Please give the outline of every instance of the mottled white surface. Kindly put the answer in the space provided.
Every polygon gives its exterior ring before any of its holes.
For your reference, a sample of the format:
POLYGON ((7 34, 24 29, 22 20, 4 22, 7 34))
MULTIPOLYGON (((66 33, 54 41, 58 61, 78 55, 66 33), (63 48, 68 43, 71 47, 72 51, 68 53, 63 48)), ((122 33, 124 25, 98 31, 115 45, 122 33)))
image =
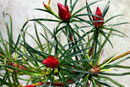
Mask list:
MULTIPOLYGON (((11 14, 11 15, 13 19, 14 37, 16 39, 15 37, 17 37, 19 31, 24 22, 28 19, 40 17, 43 17, 52 18, 52 16, 50 16, 47 14, 45 14, 42 12, 34 10, 36 8, 43 8, 42 1, 42 0, 0 0, 0 29, 6 37, 5 32, 6 34, 5 29, 3 21, 2 14, 3 11, 7 13, 11 14)), ((122 26, 114 27, 115 28, 123 32, 127 35, 128 35, 128 38, 123 38, 115 36, 112 36, 111 39, 113 43, 114 47, 115 48, 110 48, 112 47, 108 44, 105 48, 103 54, 103 58, 107 58, 112 56, 114 53, 119 54, 127 51, 130 50, 130 25, 120 25, 122 26)), ((111 5, 106 17, 105 17, 106 19, 114 15, 119 14, 125 14, 123 15, 125 16, 116 18, 110 22, 108 23, 116 23, 125 21, 130 22, 130 0, 109 0, 111 1, 110 5, 111 5)), ((125 87, 129 87, 130 83, 130 76, 125 76, 121 77, 112 77, 117 81, 125 85, 125 87)), ((94 11, 95 10, 97 5, 102 9, 103 9, 108 0, 101 0, 103 1, 97 4, 92 6, 92 10, 94 11)), ((51 0, 55 3, 51 3, 51 5, 52 9, 57 11, 57 2, 61 2, 61 3, 65 0, 51 0)), ((83 6, 84 3, 85 5, 85 0, 80 0, 80 1, 76 7, 77 9, 83 6)), ((53 29, 53 27, 54 23, 45 23, 51 28, 49 29, 53 29)), ((128 61, 127 61, 121 64, 127 65, 130 65, 130 62, 128 61)), ((33 41, 29 38, 27 38, 29 42, 33 44, 33 41)), ((34 33, 33 29, 29 31, 29 32, 33 34, 34 33)), ((130 71, 130 70, 119 70, 119 72, 126 71, 130 71)), ((88 2, 91 2, 95 0, 93 0, 88 0, 88 2)), ((49 0, 44 0, 46 2, 49 0)))

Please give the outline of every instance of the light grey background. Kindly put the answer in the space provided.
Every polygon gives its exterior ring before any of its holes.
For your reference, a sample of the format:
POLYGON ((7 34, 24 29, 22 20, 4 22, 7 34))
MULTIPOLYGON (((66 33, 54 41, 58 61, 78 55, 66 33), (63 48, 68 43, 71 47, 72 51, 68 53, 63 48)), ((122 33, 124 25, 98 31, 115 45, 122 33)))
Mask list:
MULTIPOLYGON (((0 29, 3 33, 2 34, 6 37, 5 32, 6 34, 5 26, 3 22, 2 12, 4 11, 5 12, 11 14, 11 15, 13 19, 14 37, 14 39, 16 39, 15 37, 17 37, 18 33, 24 22, 28 19, 40 17, 44 17, 51 18, 53 17, 49 15, 39 11, 33 10, 36 8, 44 8, 42 4, 42 0, 0 0, 0 29)), ((112 55, 116 54, 118 55, 127 51, 130 50, 130 25, 120 25, 122 26, 114 27, 115 28, 123 32, 127 35, 128 35, 128 38, 123 38, 115 36, 112 36, 111 39, 113 43, 114 47, 115 48, 111 48, 111 47, 109 44, 105 47, 102 58, 106 58, 111 57, 112 55)), ((119 14, 124 14, 124 16, 122 17, 115 18, 115 19, 109 22, 110 23, 117 23, 127 21, 125 22, 130 22, 130 0, 109 0, 111 1, 110 6, 110 8, 108 12, 106 17, 104 18, 106 19, 114 15, 119 14)), ((130 76, 125 76, 121 77, 112 77, 117 81, 125 85, 125 87, 129 87, 130 83, 130 76)), ((92 9, 94 12, 95 13, 96 6, 98 6, 102 9, 103 9, 108 0, 103 0, 97 4, 92 6, 92 9)), ((52 0, 51 4, 51 8, 57 12, 57 2, 59 2, 63 3, 64 0, 52 0)), ((77 9, 81 7, 85 4, 85 0, 80 0, 80 1, 76 7, 77 9)), ((54 23, 44 23, 50 27, 50 29, 54 29, 53 28, 54 23)), ((130 70, 114 70, 118 73, 129 71, 130 71, 130 70)), ((130 65, 130 63, 129 61, 127 61, 121 64, 125 65, 130 65)), ((28 38, 27 38, 29 42, 33 44, 33 43, 32 39, 28 38)), ((34 33, 33 29, 29 31, 29 32, 33 34, 34 33)), ((88 0, 88 2, 91 2, 95 0, 93 0, 88 0)), ((43 0, 47 3, 48 0, 43 0)))

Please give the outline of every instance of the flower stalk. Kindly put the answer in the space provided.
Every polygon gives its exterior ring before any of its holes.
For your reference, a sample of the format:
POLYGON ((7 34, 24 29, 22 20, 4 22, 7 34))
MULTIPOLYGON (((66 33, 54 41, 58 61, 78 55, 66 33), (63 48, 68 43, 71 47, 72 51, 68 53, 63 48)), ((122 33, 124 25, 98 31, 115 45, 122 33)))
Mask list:
POLYGON ((37 83, 25 86, 23 87, 34 87, 39 86, 44 84, 48 85, 51 84, 53 86, 58 86, 63 87, 65 85, 62 83, 54 83, 48 82, 44 83, 46 82, 40 82, 42 83, 37 83))

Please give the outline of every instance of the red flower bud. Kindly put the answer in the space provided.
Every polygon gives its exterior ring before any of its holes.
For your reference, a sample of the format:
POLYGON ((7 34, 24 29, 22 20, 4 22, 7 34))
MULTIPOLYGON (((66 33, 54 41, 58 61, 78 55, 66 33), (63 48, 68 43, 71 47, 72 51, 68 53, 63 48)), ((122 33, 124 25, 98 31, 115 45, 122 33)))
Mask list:
POLYGON ((61 5, 63 4, 58 3, 59 15, 60 18, 64 21, 69 21, 71 15, 70 14, 69 9, 67 5, 65 6, 61 5))
POLYGON ((59 64, 59 62, 57 58, 50 56, 48 56, 48 58, 44 60, 43 61, 42 63, 46 65, 48 67, 54 68, 58 66, 59 64))
POLYGON ((98 28, 101 27, 103 24, 104 23, 104 19, 103 19, 102 13, 99 7, 97 7, 97 9, 96 9, 96 14, 97 16, 92 16, 93 17, 93 21, 99 21, 99 22, 94 22, 94 24, 96 28, 98 28), (98 18, 97 16, 99 16, 98 18), (99 17, 100 17, 100 18, 99 17))

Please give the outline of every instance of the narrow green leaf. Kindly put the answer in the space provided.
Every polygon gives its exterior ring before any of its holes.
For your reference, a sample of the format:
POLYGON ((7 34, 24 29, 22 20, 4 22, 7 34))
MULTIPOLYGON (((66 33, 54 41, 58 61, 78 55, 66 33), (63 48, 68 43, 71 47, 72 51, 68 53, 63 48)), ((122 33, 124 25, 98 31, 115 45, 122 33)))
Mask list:
POLYGON ((112 46, 113 48, 113 46, 110 40, 109 39, 101 29, 100 32, 110 44, 112 46))
POLYGON ((74 5, 73 3, 70 13, 71 11, 71 15, 73 11, 78 1, 79 0, 75 0, 74 5))
POLYGON ((121 76, 130 75, 130 72, 120 73, 105 73, 101 72, 99 73, 103 75, 114 76, 121 76))
POLYGON ((103 78, 107 80, 120 87, 126 87, 116 81, 108 77, 104 76, 98 76, 99 78, 103 78))
POLYGON ((95 80, 92 78, 92 81, 93 87, 98 87, 96 84, 95 80))
POLYGON ((100 79, 101 80, 94 80, 97 82, 105 86, 110 87, 115 87, 113 86, 109 83, 105 81, 100 79))
POLYGON ((100 65, 98 66, 101 68, 105 67, 107 65, 111 62, 114 57, 113 55, 112 57, 110 57, 107 61, 100 65))
POLYGON ((5 53, 4 51, 4 53, 8 56, 11 56, 8 54, 10 54, 8 50, 8 48, 5 42, 1 33, 0 31, 0 37, 2 45, 3 45, 5 53))
POLYGON ((78 55, 82 55, 82 51, 84 51, 92 47, 88 47, 83 49, 82 49, 75 52, 71 53, 68 55, 64 56, 64 59, 62 61, 68 58, 71 58, 78 55))
POLYGON ((39 42, 36 41, 38 45, 42 52, 43 51, 44 53, 44 50, 41 42, 38 34, 36 23, 34 23, 34 25, 36 37, 38 41, 39 42))
POLYGON ((86 8, 102 0, 97 0, 81 8, 75 12, 72 16, 72 17, 80 12, 86 8))
MULTIPOLYGON (((111 35, 119 36, 120 37, 125 37, 122 35, 114 33, 110 33, 111 35)), ((108 34, 110 34, 106 32, 105 32, 103 33, 108 34)))
POLYGON ((116 65, 112 67, 117 68, 121 68, 126 69, 130 69, 130 66, 126 66, 120 65, 116 65))
MULTIPOLYGON (((18 35, 17 41, 16 39, 16 43, 14 47, 15 48, 17 48, 20 42, 21 38, 21 33, 18 35)), ((28 23, 28 21, 26 21, 23 25, 21 29, 20 28, 20 32, 22 32, 23 32, 25 28, 28 23)), ((28 27, 27 26, 27 28, 28 28, 28 27)))
MULTIPOLYGON (((106 38, 103 43, 101 45, 98 51, 99 55, 100 54, 103 48, 106 44, 108 40, 106 38)), ((108 35, 106 36, 109 38, 110 38, 112 31, 113 30, 110 30, 108 35)))
POLYGON ((24 41, 24 45, 23 46, 31 52, 35 53, 45 58, 49 55, 49 54, 38 51, 33 48, 25 42, 24 41))
MULTIPOLYGON (((93 14, 92 13, 90 6, 87 7, 87 11, 89 14, 93 14)), ((93 20, 91 15, 88 15, 89 19, 92 21, 93 20)), ((88 2, 86 0, 86 5, 88 5, 88 2)))
POLYGON ((42 22, 38 21, 36 21, 43 29, 44 31, 44 28, 46 32, 47 31, 52 37, 53 35, 53 34, 50 30, 50 29, 45 26, 42 22))
POLYGON ((32 19, 28 21, 46 21, 57 22, 61 22, 58 20, 50 19, 42 18, 38 18, 36 19, 32 19))
POLYGON ((105 7, 102 14, 103 15, 103 19, 104 18, 109 8, 110 1, 109 0, 105 7))
POLYGON ((72 9, 72 2, 73 4, 72 0, 70 0, 70 9, 72 9))
MULTIPOLYGON (((71 47, 64 52, 64 54, 62 54, 60 58, 64 57, 65 55, 71 52, 71 50, 73 50, 75 48, 79 47, 83 45, 86 45, 86 43, 82 44, 75 45, 71 47)), ((67 46, 67 45, 68 44, 64 45, 67 46)), ((70 44, 71 44, 71 43, 70 42, 70 44)))
POLYGON ((118 17, 119 16, 123 16, 123 14, 119 14, 114 16, 113 16, 108 19, 104 22, 104 24, 113 19, 114 18, 118 17))
POLYGON ((6 81, 5 81, 0 78, 0 82, 2 85, 6 85, 10 87, 13 86, 11 84, 6 81))
POLYGON ((115 32, 119 33, 127 37, 128 37, 126 34, 122 32, 112 28, 104 28, 106 27, 102 28, 106 30, 111 30, 115 32))
POLYGON ((34 10, 37 10, 49 13, 50 14, 59 19, 60 19, 53 11, 49 11, 44 9, 37 8, 34 10))
POLYGON ((129 22, 122 22, 120 23, 107 25, 108 26, 116 26, 124 24, 130 24, 129 22))
POLYGON ((64 4, 66 7, 67 3, 68 0, 65 0, 64 4))

